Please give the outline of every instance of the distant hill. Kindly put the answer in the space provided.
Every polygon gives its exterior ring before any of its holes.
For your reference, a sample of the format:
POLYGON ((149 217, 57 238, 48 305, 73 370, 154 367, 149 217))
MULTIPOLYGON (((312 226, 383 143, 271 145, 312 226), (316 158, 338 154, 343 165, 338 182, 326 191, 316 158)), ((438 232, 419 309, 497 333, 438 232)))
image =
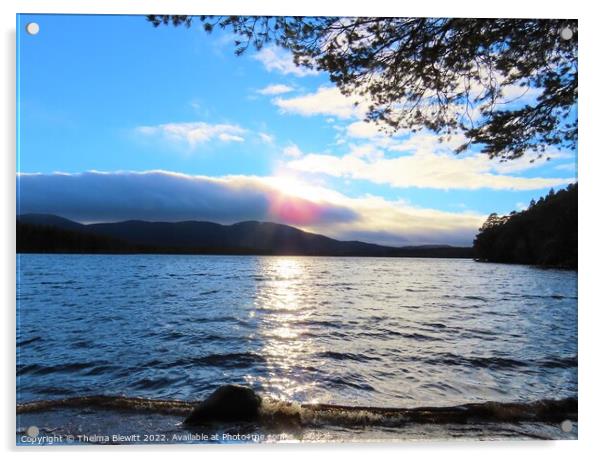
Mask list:
POLYGON ((551 190, 549 194, 536 202, 532 200, 528 209, 505 216, 491 214, 481 228, 474 241, 475 257, 480 261, 529 264, 554 267, 577 268, 578 258, 578 184, 573 184, 557 192, 551 190))
POLYGON ((82 224, 56 215, 48 214, 25 214, 27 215, 17 216, 17 220, 23 223, 28 223, 47 226, 57 227, 62 229, 78 231, 84 230, 86 226, 82 224))
POLYGON ((17 253, 132 253, 139 249, 127 242, 104 236, 100 236, 75 227, 78 225, 85 230, 85 226, 66 220, 68 224, 63 227, 41 224, 25 223, 17 218, 16 229, 16 245, 17 253))
POLYGON ((241 254, 336 256, 438 257, 472 257, 472 249, 439 245, 413 246, 397 248, 356 241, 340 241, 321 235, 306 232, 290 226, 275 223, 250 221, 227 225, 209 222, 189 221, 172 223, 166 222, 127 221, 115 223, 81 224, 58 216, 45 214, 25 214, 17 217, 17 252, 56 252, 79 253, 95 252, 138 253, 241 254))

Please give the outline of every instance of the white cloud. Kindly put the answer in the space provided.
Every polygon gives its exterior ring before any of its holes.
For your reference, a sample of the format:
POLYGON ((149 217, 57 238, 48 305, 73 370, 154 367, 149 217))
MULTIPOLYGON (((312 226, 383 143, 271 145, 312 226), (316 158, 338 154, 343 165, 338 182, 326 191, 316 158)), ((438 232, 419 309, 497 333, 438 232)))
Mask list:
POLYGON ((574 158, 575 153, 561 151, 555 148, 550 148, 545 152, 541 153, 530 151, 525 152, 522 156, 516 159, 507 161, 491 160, 492 166, 492 170, 499 173, 505 173, 520 172, 539 167, 551 160, 574 158))
POLYGON ((540 92, 530 88, 521 86, 517 84, 515 85, 510 85, 502 87, 501 95, 504 103, 508 103, 520 100, 524 101, 528 100, 530 101, 535 99, 540 92))
POLYGON ((305 116, 321 115, 328 116, 334 116, 345 119, 363 117, 368 107, 368 102, 358 97, 349 97, 345 96, 335 87, 330 87, 322 86, 314 93, 287 99, 283 98, 277 98, 272 102, 284 112, 298 114, 305 116))
POLYGON ((569 163, 566 163, 560 164, 555 167, 556 170, 564 171, 568 171, 574 173, 576 173, 577 169, 577 165, 573 162, 569 163))
POLYGON ((404 140, 399 140, 394 142, 389 139, 388 148, 393 151, 412 153, 416 152, 451 153, 462 144, 466 142, 466 138, 461 134, 450 135, 443 139, 440 135, 425 131, 420 131, 406 136, 404 140))
MULTIPOLYGON (((298 114, 305 116, 321 115, 330 117, 334 116, 340 119, 354 119, 359 120, 348 125, 347 134, 352 137, 367 138, 373 138, 378 137, 383 138, 387 136, 386 132, 379 133, 377 124, 362 122, 373 103, 369 96, 354 94, 347 96, 343 95, 336 86, 321 86, 317 91, 300 96, 289 98, 275 98, 272 102, 284 112, 298 114)), ((455 119, 463 115, 466 109, 463 105, 450 105, 448 118, 455 119)), ((402 99, 391 107, 392 110, 402 113, 415 103, 402 99)), ((422 113, 436 113, 436 106, 429 104, 429 98, 425 97, 421 105, 422 113)), ((478 117, 476 112, 471 115, 475 121, 478 117)), ((398 130, 397 135, 402 133, 398 130)))
POLYGON ((258 133, 258 134, 261 140, 266 143, 268 144, 272 144, 274 141, 274 136, 271 135, 267 133, 261 132, 258 133))
POLYGON ((352 150, 348 155, 340 156, 317 154, 309 154, 288 163, 287 168, 305 173, 322 174, 337 177, 365 180, 398 188, 414 187, 440 189, 461 189, 474 190, 478 189, 535 190, 564 185, 572 182, 573 178, 523 177, 497 173, 498 164, 482 154, 460 157, 452 154, 436 153, 429 151, 421 151, 411 155, 406 155, 394 158, 386 158, 381 155, 374 155, 364 158, 352 150))
MULTIPOLYGON (((377 143, 381 147, 388 147, 394 150, 401 151, 415 148, 418 142, 427 142, 432 146, 439 142, 438 136, 425 132, 421 132, 411 135, 407 141, 401 143, 395 142, 396 138, 407 136, 410 130, 399 130, 393 131, 388 125, 364 121, 372 103, 368 96, 354 95, 346 96, 341 93, 336 86, 321 86, 317 91, 300 96, 288 98, 280 97, 274 99, 273 103, 284 112, 306 116, 326 115, 326 122, 331 123, 335 121, 333 117, 346 120, 353 120, 346 128, 346 137, 339 136, 339 144, 344 143, 346 138, 367 139, 377 143)), ((510 104, 510 107, 534 101, 541 91, 531 88, 526 88, 517 84, 505 87, 498 105, 510 104)), ((450 104, 447 116, 450 121, 469 116, 473 122, 478 122, 481 118, 478 105, 469 109, 463 104, 450 104)), ((445 141, 443 147, 449 150, 457 147, 466 141, 462 134, 455 134, 445 141)), ((390 109, 401 112, 406 111, 409 105, 413 106, 414 102, 400 100, 390 109)), ((430 96, 426 95, 421 108, 424 113, 434 113, 437 109, 429 104, 430 96)), ((486 89, 482 86, 473 85, 471 92, 471 97, 477 97, 486 89)))
POLYGON ((349 148, 350 152, 349 155, 354 157, 361 158, 365 159, 369 161, 373 161, 384 158, 385 156, 384 152, 379 149, 375 145, 370 143, 371 144, 363 144, 359 145, 353 144, 349 144, 349 148))
POLYGON ((294 158, 299 158, 303 156, 303 153, 297 145, 293 144, 291 144, 283 149, 283 152, 282 152, 285 157, 294 158))
POLYGON ((343 223, 334 222, 329 225, 327 229, 315 224, 312 229, 317 232, 328 231, 341 239, 372 241, 387 245, 398 246, 420 244, 449 244, 470 246, 477 231, 487 216, 471 212, 447 212, 433 209, 413 207, 402 200, 389 201, 379 197, 369 195, 358 198, 346 198, 341 201, 353 209, 358 215, 358 219, 343 223))
MULTIPOLYGON (((540 159, 536 153, 528 152, 518 159, 501 163, 482 154, 457 155, 453 152, 467 141, 461 133, 443 137, 424 130, 414 133, 403 130, 391 134, 385 126, 363 121, 370 104, 367 98, 359 96, 345 96, 334 86, 322 86, 315 92, 295 97, 278 97, 272 102, 284 112, 307 116, 324 115, 327 120, 334 121, 332 117, 351 121, 346 127, 332 126, 338 132, 335 138, 335 145, 348 144, 348 153, 343 156, 320 154, 297 155, 286 166, 292 170, 306 173, 360 180, 364 180, 399 188, 416 187, 442 189, 457 189, 536 190, 565 185, 573 181, 573 177, 522 177, 519 173, 542 166, 546 159, 568 158, 572 155, 550 149, 540 159), (359 146, 351 143, 350 139, 365 139, 370 142, 359 146), (400 153, 393 157, 394 152, 400 153)), ((516 85, 505 89, 503 96, 507 102, 520 96, 527 99, 536 97, 536 92, 516 85)), ((479 118, 475 111, 473 118, 479 118)))
MULTIPOLYGON (((333 127, 349 137, 370 140, 363 144, 350 143, 342 134, 337 134, 337 145, 348 144, 348 151, 345 155, 317 154, 299 155, 286 166, 292 170, 314 174, 369 181, 399 188, 415 187, 441 189, 459 189, 536 190, 568 184, 575 179, 566 177, 521 177, 518 173, 542 166, 548 159, 571 158, 573 154, 550 149, 540 158, 537 153, 527 152, 519 159, 503 162, 488 158, 487 155, 471 153, 459 155, 453 151, 466 142, 466 138, 460 133, 442 137, 426 130, 414 133, 400 132, 391 137, 378 129, 378 125, 357 120, 344 128, 333 127)), ((359 108, 351 103, 334 88, 322 88, 315 94, 287 100, 290 105, 289 109, 304 114, 314 114, 318 111, 327 112, 343 117, 352 117, 359 108)))
POLYGON ((347 126, 347 136, 355 138, 376 138, 383 137, 386 135, 379 127, 376 123, 366 122, 362 121, 354 122, 347 126))
POLYGON ((318 72, 308 68, 295 65, 291 52, 276 46, 265 46, 252 57, 261 62, 268 71, 276 71, 282 74, 290 74, 299 77, 318 74, 318 72))
POLYGON ((227 133, 221 133, 217 136, 221 141, 228 142, 244 142, 244 138, 240 136, 227 133))
POLYGON ((178 143, 186 143, 190 148, 194 148, 199 145, 215 139, 225 142, 243 142, 244 138, 241 135, 245 133, 244 129, 237 125, 229 124, 211 124, 203 122, 188 122, 186 123, 170 123, 151 126, 141 126, 136 128, 136 132, 145 136, 156 136, 165 140, 178 143))
POLYGON ((290 92, 295 89, 287 85, 281 84, 273 84, 265 87, 257 91, 259 94, 266 95, 275 95, 282 94, 290 92))

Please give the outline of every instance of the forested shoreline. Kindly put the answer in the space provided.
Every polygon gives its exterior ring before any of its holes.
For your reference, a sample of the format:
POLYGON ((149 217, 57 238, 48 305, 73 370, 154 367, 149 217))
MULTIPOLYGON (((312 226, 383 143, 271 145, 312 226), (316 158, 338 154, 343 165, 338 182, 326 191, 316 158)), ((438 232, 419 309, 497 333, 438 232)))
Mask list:
POLYGON ((576 269, 578 262, 578 188, 576 183, 558 191, 550 190, 547 196, 541 197, 538 201, 532 200, 528 209, 505 216, 491 214, 480 229, 474 241, 475 260, 490 262, 515 263, 576 269))

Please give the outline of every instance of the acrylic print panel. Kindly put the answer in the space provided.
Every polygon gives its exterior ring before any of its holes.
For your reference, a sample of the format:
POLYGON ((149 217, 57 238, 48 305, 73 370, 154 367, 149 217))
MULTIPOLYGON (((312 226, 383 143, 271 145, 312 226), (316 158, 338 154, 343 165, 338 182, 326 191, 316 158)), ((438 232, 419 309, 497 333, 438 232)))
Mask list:
POLYGON ((216 443, 303 441, 478 439, 577 439, 577 24, 576 20, 396 18, 189 17, 64 15, 20 15, 17 19, 18 94, 17 249, 17 444, 216 443))

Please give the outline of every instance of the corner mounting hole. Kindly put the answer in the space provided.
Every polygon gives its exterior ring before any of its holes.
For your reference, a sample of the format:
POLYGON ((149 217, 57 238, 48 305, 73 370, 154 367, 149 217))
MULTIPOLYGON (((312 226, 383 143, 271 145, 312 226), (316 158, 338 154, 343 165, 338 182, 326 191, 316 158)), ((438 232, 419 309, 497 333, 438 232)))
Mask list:
POLYGON ((563 432, 568 433, 572 431, 573 429, 573 425, 571 421, 570 420, 566 420, 561 423, 561 428, 563 432))
POLYGON ((573 36, 573 32, 571 28, 569 27, 564 27, 560 32, 561 38, 565 40, 570 40, 573 36))
POLYGON ((39 24, 35 22, 30 22, 32 23, 28 23, 25 28, 28 34, 33 36, 38 34, 40 29, 39 24))

